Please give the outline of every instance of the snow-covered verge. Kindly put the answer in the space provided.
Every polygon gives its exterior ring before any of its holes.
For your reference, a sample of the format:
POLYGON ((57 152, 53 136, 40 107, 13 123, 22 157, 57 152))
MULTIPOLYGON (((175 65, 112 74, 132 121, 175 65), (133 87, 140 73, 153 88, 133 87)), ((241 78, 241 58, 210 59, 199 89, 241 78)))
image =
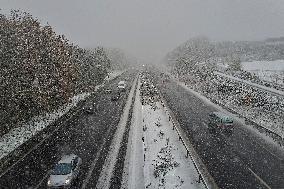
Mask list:
POLYGON ((124 171, 122 184, 122 188, 136 189, 137 188, 154 188, 167 189, 182 188, 186 189, 205 188, 202 182, 198 183, 199 175, 190 158, 187 158, 187 152, 179 138, 178 134, 173 129, 173 123, 169 119, 164 108, 161 103, 161 99, 154 85, 142 78, 140 97, 136 94, 132 123, 130 128, 130 132, 126 157, 124 165, 124 171))
POLYGON ((36 134, 41 131, 56 120, 65 114, 72 108, 76 106, 79 101, 83 100, 91 94, 89 93, 82 93, 71 98, 69 103, 66 104, 57 110, 54 111, 45 115, 38 116, 33 118, 28 122, 20 127, 15 128, 13 129, 8 133, 4 135, 0 138, 0 159, 1 159, 7 155, 12 151, 28 140, 36 134))
POLYGON ((232 76, 224 74, 225 73, 217 72, 216 71, 212 73, 214 73, 214 74, 222 76, 230 79, 233 80, 248 84, 249 85, 263 90, 266 91, 273 93, 277 95, 284 96, 284 91, 277 90, 273 88, 268 87, 254 83, 251 82, 246 80, 242 79, 232 76))
MULTIPOLYGON (((74 96, 75 97, 70 98, 69 102, 58 109, 52 112, 47 114, 34 117, 29 121, 22 125, 13 129, 4 135, 0 137, 0 160, 6 156, 21 145, 40 132, 47 127, 53 123, 68 112, 73 108, 76 107, 79 102, 85 99, 92 94, 90 93, 83 93, 79 94, 74 96)), ((111 80, 122 74, 125 71, 112 71, 109 75, 109 77, 105 78, 104 82, 107 81, 111 80)), ((95 87, 95 91, 102 87, 104 83, 95 87)))
POLYGON ((201 79, 195 76, 191 75, 175 76, 188 87, 199 93, 209 99, 213 102, 223 106, 232 111, 235 112, 244 117, 280 136, 283 141, 284 133, 284 97, 264 91, 259 89, 258 87, 252 86, 244 82, 237 81, 229 77, 225 77, 221 75, 217 75, 211 74, 201 79))

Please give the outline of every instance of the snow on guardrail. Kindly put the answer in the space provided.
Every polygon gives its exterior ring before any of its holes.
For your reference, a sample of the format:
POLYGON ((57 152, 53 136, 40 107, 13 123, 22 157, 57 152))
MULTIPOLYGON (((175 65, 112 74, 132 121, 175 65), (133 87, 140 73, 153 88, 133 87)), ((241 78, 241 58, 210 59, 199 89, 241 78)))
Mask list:
POLYGON ((270 92, 276 95, 278 95, 284 97, 284 92, 282 91, 271 88, 261 85, 254 83, 251 82, 243 79, 237 78, 233 76, 227 75, 223 73, 215 71, 213 73, 217 75, 219 75, 239 82, 245 83, 251 86, 256 87, 267 92, 270 92))

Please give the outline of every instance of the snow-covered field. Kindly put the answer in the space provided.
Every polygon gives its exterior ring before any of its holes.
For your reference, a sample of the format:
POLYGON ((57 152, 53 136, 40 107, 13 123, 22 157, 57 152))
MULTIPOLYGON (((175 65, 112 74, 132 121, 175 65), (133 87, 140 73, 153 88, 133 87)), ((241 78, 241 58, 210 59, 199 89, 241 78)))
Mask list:
POLYGON ((245 62, 241 62, 243 70, 246 71, 253 73, 259 77, 262 80, 279 84, 283 85, 284 83, 284 60, 277 60, 273 61, 261 61, 245 62))
MULTIPOLYGON (((136 96, 131 129, 129 137, 122 184, 122 188, 137 189, 135 188, 160 189, 187 189, 204 188, 203 182, 198 183, 198 178, 199 176, 190 158, 186 158, 186 150, 180 140, 179 142, 178 134, 172 129, 173 125, 165 111, 158 97, 148 98, 144 98, 142 106, 141 100, 136 96), (151 104, 146 103, 151 101, 151 104)), ((153 94, 153 91, 149 93, 144 92, 148 94, 153 94)))
POLYGON ((277 60, 273 61, 260 61, 244 62, 240 63, 242 64, 242 68, 246 71, 262 70, 265 71, 279 71, 284 70, 284 60, 277 60))
MULTIPOLYGON (((37 116, 33 118, 29 121, 21 126, 18 127, 13 129, 8 133, 0 137, 0 160, 11 152, 34 136, 48 126, 65 114, 71 109, 77 105, 79 101, 83 100, 88 97, 91 93, 83 93, 75 96, 70 99, 69 103, 68 103, 61 107, 59 109, 45 115, 37 116)), ((119 70, 117 71, 113 71, 109 73, 109 77, 105 77, 105 81, 108 81, 113 79, 122 74, 125 71, 121 71, 119 70)), ((96 86, 95 90, 99 90, 98 89, 103 86, 103 84, 96 86)))

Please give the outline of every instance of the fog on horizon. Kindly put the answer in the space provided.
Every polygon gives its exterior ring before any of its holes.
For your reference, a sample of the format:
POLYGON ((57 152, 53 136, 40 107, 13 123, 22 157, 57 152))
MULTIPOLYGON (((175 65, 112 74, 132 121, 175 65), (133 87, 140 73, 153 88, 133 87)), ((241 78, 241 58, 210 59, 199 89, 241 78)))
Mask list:
POLYGON ((146 0, 142 1, 136 0, 86 0, 82 1, 68 0, 51 0, 47 1, 41 0, 0 0, 1 6, 1 12, 6 14, 12 9, 19 9, 30 13, 35 17, 39 19, 43 25, 50 24, 58 34, 63 34, 72 42, 82 47, 95 47, 99 45, 109 47, 120 48, 140 59, 152 62, 158 61, 167 53, 178 45, 195 36, 206 36, 213 40, 262 40, 269 37, 278 37, 283 36, 284 27, 283 23, 284 15, 284 0, 231 0, 233 1, 223 0, 146 0))

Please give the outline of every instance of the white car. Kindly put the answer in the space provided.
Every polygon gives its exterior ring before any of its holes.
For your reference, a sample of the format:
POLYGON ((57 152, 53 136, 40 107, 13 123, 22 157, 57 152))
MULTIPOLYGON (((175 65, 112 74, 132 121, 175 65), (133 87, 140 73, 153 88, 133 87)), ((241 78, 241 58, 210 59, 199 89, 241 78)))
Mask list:
POLYGON ((54 167, 51 172, 51 174, 48 180, 48 182, 47 184, 49 188, 55 188, 62 187, 67 188, 71 186, 78 176, 79 175, 80 167, 82 163, 82 159, 76 155, 75 154, 71 154, 69 155, 64 155, 61 159, 54 167))
POLYGON ((123 90, 127 89, 126 88, 126 82, 124 81, 120 81, 118 84, 118 89, 123 90))

